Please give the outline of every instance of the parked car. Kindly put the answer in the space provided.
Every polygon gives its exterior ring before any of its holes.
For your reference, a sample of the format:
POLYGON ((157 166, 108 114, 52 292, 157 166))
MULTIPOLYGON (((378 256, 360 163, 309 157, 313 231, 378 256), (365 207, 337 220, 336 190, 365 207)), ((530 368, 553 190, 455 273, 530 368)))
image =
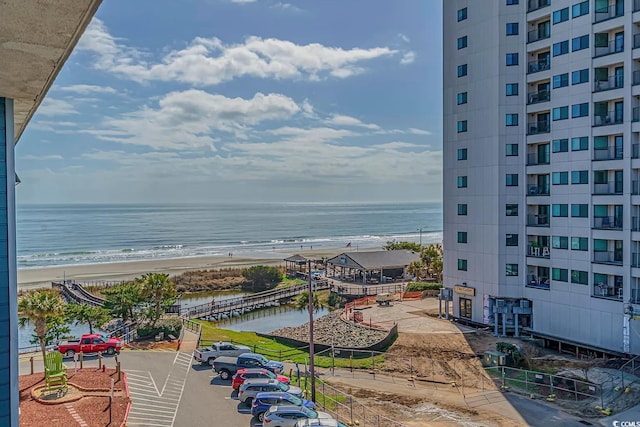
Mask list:
POLYGON ((262 355, 254 353, 245 353, 237 357, 231 357, 221 356, 214 360, 213 365, 213 370, 220 375, 221 379, 227 380, 240 369, 249 368, 262 368, 267 369, 277 374, 282 374, 284 370, 284 365, 282 362, 270 361, 262 355))
POLYGON ((278 406, 273 406, 264 414, 263 427, 296 427, 297 422, 302 419, 310 419, 333 420, 333 417, 327 413, 313 410, 302 406, 286 405, 282 405, 278 406))
POLYGON ((344 424, 334 419, 301 419, 296 422, 296 427, 348 427, 344 424))
POLYGON ((287 392, 298 397, 302 397, 303 391, 298 387, 292 386, 285 384, 273 379, 252 379, 244 382, 240 387, 238 392, 237 399, 249 406, 251 406, 254 399, 259 392, 287 392))
POLYGON ((121 341, 116 338, 108 338, 99 334, 83 334, 80 339, 61 341, 53 348, 67 357, 73 357, 75 353, 92 353, 105 352, 110 355, 121 352, 121 341))
POLYGON ((207 363, 211 365, 215 359, 221 356, 237 357, 245 353, 250 353, 251 351, 250 347, 239 345, 235 345, 229 342, 219 342, 211 345, 211 346, 194 350, 194 359, 202 364, 207 363))
POLYGON ((298 397, 286 392, 260 392, 255 397, 253 401, 251 411, 252 415, 262 422, 264 418, 264 414, 271 406, 278 405, 287 405, 304 406, 311 409, 315 409, 316 406, 314 402, 298 397))
POLYGON ((275 374, 267 369, 261 368, 248 368, 239 370, 232 376, 232 386, 234 390, 238 390, 240 386, 245 380, 261 378, 274 379, 286 384, 290 384, 290 379, 283 375, 275 374))

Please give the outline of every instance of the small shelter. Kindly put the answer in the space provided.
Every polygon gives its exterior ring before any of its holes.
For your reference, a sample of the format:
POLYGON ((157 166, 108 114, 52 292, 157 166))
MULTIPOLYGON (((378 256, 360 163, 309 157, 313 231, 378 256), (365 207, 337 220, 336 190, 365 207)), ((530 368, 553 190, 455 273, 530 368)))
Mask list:
POLYGON ((309 259, 299 254, 296 254, 292 256, 284 259, 285 265, 286 275, 289 277, 306 277, 308 268, 307 266, 309 259))
POLYGON ((407 250, 398 250, 388 251, 357 252, 343 253, 328 260, 327 265, 328 275, 345 281, 360 282, 364 284, 369 284, 388 283, 405 280, 407 277, 407 268, 412 262, 421 260, 419 254, 415 252, 407 250))

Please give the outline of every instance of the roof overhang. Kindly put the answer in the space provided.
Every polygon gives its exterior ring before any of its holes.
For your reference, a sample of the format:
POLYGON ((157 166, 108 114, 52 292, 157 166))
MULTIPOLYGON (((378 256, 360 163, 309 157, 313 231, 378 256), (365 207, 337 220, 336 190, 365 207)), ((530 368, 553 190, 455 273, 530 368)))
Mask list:
POLYGON ((101 0, 0 0, 0 15, 2 23, 0 27, 0 97, 10 98, 14 100, 14 121, 15 143, 19 140, 26 126, 33 115, 101 3, 101 0))

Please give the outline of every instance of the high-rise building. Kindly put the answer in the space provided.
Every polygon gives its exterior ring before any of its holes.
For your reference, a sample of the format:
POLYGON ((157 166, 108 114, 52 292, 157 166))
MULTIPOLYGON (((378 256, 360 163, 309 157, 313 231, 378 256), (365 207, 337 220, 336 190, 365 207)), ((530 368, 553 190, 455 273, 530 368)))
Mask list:
POLYGON ((497 335, 527 332, 572 349, 588 348, 623 354, 640 354, 640 0, 443 0, 444 93, 444 286, 453 289, 454 317, 491 326, 497 335))

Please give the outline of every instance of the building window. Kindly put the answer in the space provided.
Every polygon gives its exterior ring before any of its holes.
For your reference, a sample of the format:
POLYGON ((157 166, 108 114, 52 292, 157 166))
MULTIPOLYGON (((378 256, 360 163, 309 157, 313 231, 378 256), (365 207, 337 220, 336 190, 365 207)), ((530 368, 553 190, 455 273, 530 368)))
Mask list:
POLYGON ((569 82, 568 76, 568 72, 563 74, 553 76, 553 88, 555 89, 568 86, 568 80, 569 82))
POLYGON ((557 24, 568 20, 569 18, 569 8, 567 7, 553 12, 553 16, 552 18, 553 24, 557 24))
POLYGON ((577 37, 572 39, 572 50, 573 52, 581 50, 586 49, 589 47, 589 35, 582 35, 584 36, 577 37))
POLYGON ((457 12, 457 21, 459 22, 467 19, 467 7, 460 9, 457 12))
POLYGON ((578 237, 571 237, 571 250, 584 251, 588 251, 588 238, 578 237))
POLYGON ((552 280, 556 281, 567 282, 568 282, 568 270, 566 269, 556 268, 552 268, 552 280))
POLYGON ((519 54, 517 53, 507 53, 506 56, 506 65, 509 66, 513 66, 518 65, 519 58, 519 54))
POLYGON ((467 176, 458 176, 457 179, 457 187, 460 188, 466 188, 467 186, 467 176))
POLYGON ((518 234, 506 234, 506 246, 518 246, 518 234))
POLYGON ((552 152, 555 153, 564 152, 568 152, 568 139, 558 139, 552 141, 552 152))
POLYGON ((572 74, 572 85, 575 85, 588 82, 589 80, 589 70, 587 69, 581 69, 583 70, 573 71, 572 74))
POLYGON ((507 144, 506 147, 506 156, 518 156, 519 146, 518 144, 507 144))
POLYGON ((457 214, 460 216, 466 216, 467 214, 467 204, 458 204, 457 207, 457 214))
POLYGON ((586 285, 588 285, 588 271, 571 270, 571 283, 586 285))
POLYGON ((517 276, 519 275, 518 270, 518 264, 506 264, 506 276, 517 276))
POLYGON ((457 266, 458 270, 463 271, 467 271, 467 260, 465 259, 458 259, 457 263, 458 267, 457 266))
POLYGON ((457 93, 457 103, 458 105, 467 104, 467 98, 468 94, 467 92, 457 93))
POLYGON ((568 217, 568 205, 566 204, 553 204, 552 207, 552 216, 555 217, 568 217))
POLYGON ((467 64, 462 64, 457 67, 457 76, 459 77, 466 76, 467 74, 467 64))
POLYGON ((467 232, 458 232, 457 235, 457 242, 460 243, 467 243, 467 232))
POLYGON ((507 174, 506 177, 506 186, 518 186, 518 174, 507 174))
POLYGON ((518 83, 513 83, 509 84, 506 84, 506 96, 517 96, 519 92, 518 83))
POLYGON ((552 50, 553 52, 553 56, 558 56, 569 53, 569 47, 568 40, 567 40, 553 44, 552 50))
POLYGON ((574 151, 581 151, 588 150, 588 137, 576 137, 571 139, 571 150, 574 151))
POLYGON ((580 3, 576 4, 572 6, 572 18, 576 18, 585 15, 589 13, 589 1, 587 0, 580 3))
POLYGON ((553 172, 552 175, 552 184, 555 185, 568 185, 568 172, 564 171, 565 172, 553 172))
POLYGON ((467 36, 463 36, 457 39, 457 43, 458 49, 462 49, 467 47, 468 40, 467 36))
POLYGON ((509 36, 514 35, 518 35, 519 33, 519 24, 517 23, 507 23, 506 26, 506 35, 509 36))
POLYGON ((518 216, 518 204, 506 204, 506 216, 518 216))
POLYGON ((460 160, 467 160, 467 149, 465 148, 461 149, 458 149, 457 152, 457 159, 460 160))
POLYGON ((506 5, 515 5, 519 4, 519 0, 506 0, 506 5))
POLYGON ((518 126, 518 114, 506 114, 506 126, 518 126))
POLYGON ((583 103, 579 104, 576 104, 572 105, 572 118, 576 118, 588 116, 588 112, 589 108, 588 107, 588 103, 583 103))
POLYGON ((588 184, 588 171, 586 170, 580 170, 578 171, 572 171, 571 174, 571 184, 588 184))
POLYGON ((552 113, 552 120, 555 121, 568 119, 568 106, 562 106, 564 107, 559 107, 553 108, 552 113))
POLYGON ((566 236, 552 236, 552 248, 555 249, 568 249, 568 237, 566 236))
POLYGON ((465 120, 463 121, 458 121, 457 124, 457 132, 460 133, 467 132, 467 121, 465 120))
POLYGON ((587 218, 588 216, 588 205, 586 204, 572 204, 571 207, 571 216, 574 217, 578 217, 587 218))

